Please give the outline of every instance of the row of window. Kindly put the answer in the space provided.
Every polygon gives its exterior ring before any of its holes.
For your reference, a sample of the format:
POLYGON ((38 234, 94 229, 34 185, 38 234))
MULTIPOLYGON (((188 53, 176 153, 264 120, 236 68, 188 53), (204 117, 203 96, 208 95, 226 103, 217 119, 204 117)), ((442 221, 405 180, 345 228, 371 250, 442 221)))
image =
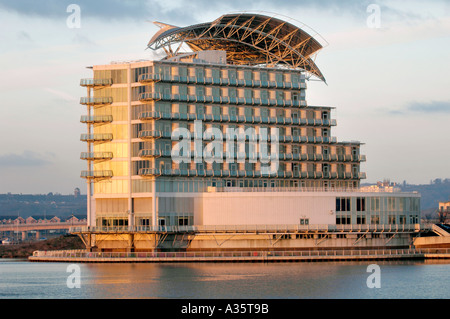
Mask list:
MULTIPOLYGON (((97 225, 103 227, 117 227, 128 226, 128 218, 98 218, 97 225)), ((184 216, 177 216, 175 224, 178 226, 187 226, 192 224, 192 218, 184 216)), ((152 222, 150 218, 139 218, 137 221, 137 226, 151 226, 152 222)), ((158 222, 159 226, 169 226, 168 220, 164 217, 160 217, 158 222)))
MULTIPOLYGON (((393 224, 391 225, 400 224, 415 224, 419 223, 419 218, 417 215, 413 215, 409 216, 409 223, 406 215, 387 215, 387 224, 393 224)), ((349 215, 345 216, 336 216, 336 225, 348 225, 355 224, 352 220, 352 216, 349 215)), ((356 224, 359 225, 367 225, 368 221, 366 216, 356 216, 356 224)), ((380 224, 380 216, 370 216, 370 224, 374 225, 375 224, 380 224)))
MULTIPOLYGON (((366 211, 366 201, 370 200, 370 206, 372 211, 378 211, 382 210, 389 211, 406 211, 409 203, 409 211, 419 211, 420 207, 420 198, 393 197, 371 197, 370 199, 366 199, 366 197, 357 197, 355 202, 356 206, 356 211, 361 212, 366 211)), ((336 212, 347 212, 352 211, 352 205, 350 197, 336 197, 336 212)))

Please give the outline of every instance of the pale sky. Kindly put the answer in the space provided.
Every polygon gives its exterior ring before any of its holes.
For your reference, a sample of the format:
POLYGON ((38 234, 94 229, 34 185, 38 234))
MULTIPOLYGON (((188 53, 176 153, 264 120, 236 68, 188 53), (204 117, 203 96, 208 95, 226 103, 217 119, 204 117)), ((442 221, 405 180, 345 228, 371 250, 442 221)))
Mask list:
POLYGON ((152 59, 152 52, 145 49, 148 42, 158 28, 150 22, 159 21, 180 26, 212 21, 225 13, 247 11, 290 17, 297 26, 307 25, 310 33, 319 35, 328 43, 317 55, 316 62, 328 83, 313 81, 308 82, 307 100, 310 105, 323 105, 337 107, 334 116, 338 124, 331 132, 340 141, 357 140, 363 142, 362 153, 367 155, 367 162, 362 164, 362 170, 368 174, 365 182, 374 182, 388 178, 392 181, 424 184, 435 178, 450 178, 449 166, 450 72, 450 2, 445 0, 423 1, 379 1, 299 0, 281 1, 267 0, 231 1, 192 0, 120 1, 0 0, 0 70, 0 193, 46 193, 51 192, 72 193, 76 186, 86 193, 85 181, 78 177, 87 164, 78 158, 86 145, 78 140, 87 128, 78 121, 86 109, 79 104, 79 98, 85 95, 85 89, 79 86, 79 79, 93 77, 87 66, 125 60, 152 59), (73 12, 66 9, 71 3, 80 7, 80 28, 70 28, 67 21, 73 12), (374 19, 377 11, 367 10, 376 4, 380 10, 379 20, 374 19))

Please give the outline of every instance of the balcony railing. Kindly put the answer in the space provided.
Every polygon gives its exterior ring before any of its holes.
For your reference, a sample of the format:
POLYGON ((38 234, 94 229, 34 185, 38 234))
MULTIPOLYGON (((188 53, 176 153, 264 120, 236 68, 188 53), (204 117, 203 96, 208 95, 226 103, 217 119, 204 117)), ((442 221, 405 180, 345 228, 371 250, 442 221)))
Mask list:
POLYGON ((102 105, 111 104, 113 101, 112 97, 81 97, 80 100, 80 104, 85 105, 102 105))
MULTIPOLYGON (((222 135, 223 140, 228 140, 247 141, 252 140, 257 141, 262 140, 270 142, 273 141, 278 141, 282 143, 298 143, 321 144, 330 144, 337 143, 336 137, 310 136, 275 135, 271 135, 263 136, 259 134, 255 134, 254 136, 250 136, 245 134, 228 134, 226 133, 222 135)), ((172 133, 167 131, 153 130, 146 130, 138 132, 138 138, 145 139, 154 139, 159 138, 172 139, 172 133)), ((207 136, 202 134, 198 136, 193 132, 190 132, 192 139, 212 140, 212 136, 207 136)), ((349 161, 352 161, 352 157, 349 155, 349 161)))
POLYGON ((92 115, 94 116, 82 115, 80 121, 81 123, 94 124, 100 124, 111 123, 113 120, 113 116, 111 115, 92 115))
POLYGON ((137 80, 144 83, 149 82, 173 82, 191 84, 189 83, 198 84, 216 85, 225 86, 234 86, 257 87, 267 88, 290 89, 306 89, 307 87, 306 82, 302 81, 300 82, 270 81, 252 80, 236 79, 220 78, 204 77, 188 76, 168 75, 152 73, 145 74, 141 74, 137 80))
POLYGON ((110 170, 92 170, 94 171, 88 170, 90 171, 82 171, 80 177, 82 178, 91 179, 110 178, 113 176, 113 172, 110 170))
MULTIPOLYGON (((324 162, 359 162, 359 157, 355 157, 350 155, 342 156, 310 153, 306 154, 290 153, 281 153, 277 154, 267 154, 262 158, 266 161, 272 161, 276 160, 283 161, 324 162)), ((214 155, 214 158, 231 159, 238 159, 247 160, 252 159, 257 160, 261 160, 261 154, 258 152, 252 154, 241 152, 233 154, 224 151, 220 154, 214 155)), ((139 150, 138 157, 171 157, 172 154, 171 150, 143 149, 139 150)), ((201 157, 203 155, 199 155, 194 152, 191 152, 189 157, 194 158, 197 156, 201 157)), ((337 173, 329 173, 333 175, 337 173)))
POLYGON ((139 151, 138 156, 146 158, 147 157, 160 157, 162 156, 169 157, 171 156, 171 152, 169 151, 160 150, 156 149, 143 149, 139 151))
POLYGON ((113 138, 113 134, 107 133, 101 133, 97 134, 81 134, 80 140, 83 141, 88 142, 92 142, 111 141, 113 138))
POLYGON ((111 152, 82 152, 80 156, 80 159, 85 160, 108 160, 113 158, 113 153, 111 152))
POLYGON ((149 92, 145 93, 139 93, 139 101, 157 101, 161 100, 166 101, 185 102, 196 103, 228 104, 245 105, 251 105, 274 106, 287 107, 291 106, 296 107, 302 107, 307 105, 306 100, 297 100, 275 99, 248 98, 236 97, 220 97, 196 95, 165 94, 160 92, 149 92))
POLYGON ((204 169, 200 170, 184 169, 173 169, 165 168, 161 169, 155 168, 143 168, 138 170, 138 175, 143 176, 157 176, 188 177, 220 177, 251 178, 287 178, 310 179, 330 179, 335 180, 352 179, 350 180, 360 179, 361 173, 354 174, 350 173, 325 172, 315 171, 304 171, 300 172, 296 171, 282 171, 263 173, 261 171, 251 170, 250 171, 244 170, 214 170, 204 169))
POLYGON ((198 113, 193 114, 189 113, 169 113, 154 111, 149 111, 145 112, 141 112, 137 117, 141 120, 175 120, 188 121, 201 120, 205 122, 222 122, 241 123, 264 124, 289 125, 319 126, 325 126, 327 127, 336 125, 336 121, 332 119, 303 119, 283 117, 257 116, 231 115, 204 114, 198 113))
POLYGON ((104 86, 108 86, 112 85, 112 80, 111 78, 105 79, 94 79, 90 78, 92 79, 81 79, 80 82, 80 86, 87 87, 104 86))
POLYGON ((172 133, 163 131, 155 130, 143 130, 138 133, 138 138, 145 139, 150 139, 167 138, 171 139, 171 134, 172 133))

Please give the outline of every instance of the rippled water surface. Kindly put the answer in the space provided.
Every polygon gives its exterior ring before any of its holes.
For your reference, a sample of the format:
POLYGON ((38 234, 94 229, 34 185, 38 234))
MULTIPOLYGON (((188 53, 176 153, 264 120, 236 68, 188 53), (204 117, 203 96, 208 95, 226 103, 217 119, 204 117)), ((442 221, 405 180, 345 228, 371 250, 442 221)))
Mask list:
POLYGON ((396 298, 450 298, 450 260, 445 261, 421 262, 378 262, 381 288, 368 288, 367 281, 372 272, 368 272, 368 266, 374 262, 330 262, 296 263, 171 263, 151 264, 147 263, 125 264, 77 264, 73 267, 68 263, 32 263, 25 260, 0 260, 0 298, 6 299, 19 298, 63 299, 114 298, 281 298, 323 298, 327 299, 342 298, 362 299, 375 298, 391 299, 396 298), (79 288, 68 288, 77 282, 76 274, 79 274, 79 288))

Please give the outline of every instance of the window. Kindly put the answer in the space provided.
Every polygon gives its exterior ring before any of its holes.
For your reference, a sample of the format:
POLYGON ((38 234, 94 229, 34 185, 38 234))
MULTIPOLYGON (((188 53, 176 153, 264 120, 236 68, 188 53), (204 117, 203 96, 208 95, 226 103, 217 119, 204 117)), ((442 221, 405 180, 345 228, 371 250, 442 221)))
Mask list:
POLYGON ((178 226, 185 226, 189 225, 189 218, 185 217, 178 217, 178 226))
POLYGON ((389 215, 388 223, 391 224, 396 224, 396 216, 394 215, 389 215))
POLYGON ((340 198, 342 197, 337 197, 336 200, 336 212, 345 211, 350 211, 351 209, 350 202, 350 198, 346 197, 340 198))
POLYGON ((357 197, 356 200, 357 211, 366 211, 365 205, 366 201, 366 198, 364 197, 357 197))
POLYGON ((309 218, 301 218, 300 221, 300 225, 309 225, 309 218))
POLYGON ((165 226, 166 224, 165 218, 159 218, 158 222, 159 226, 165 226))
POLYGON ((357 223, 358 225, 362 225, 366 224, 366 217, 364 216, 357 216, 357 223))
POLYGON ((339 225, 347 225, 351 224, 351 216, 347 216, 343 215, 345 216, 337 216, 336 219, 336 224, 339 225))
POLYGON ((260 74, 260 78, 261 82, 267 82, 268 80, 268 73, 266 72, 261 72, 260 74))
POLYGON ((371 216, 371 224, 380 224, 380 220, 379 216, 371 216))
POLYGON ((150 219, 146 219, 142 218, 144 219, 140 219, 140 225, 143 226, 150 226, 150 219))

